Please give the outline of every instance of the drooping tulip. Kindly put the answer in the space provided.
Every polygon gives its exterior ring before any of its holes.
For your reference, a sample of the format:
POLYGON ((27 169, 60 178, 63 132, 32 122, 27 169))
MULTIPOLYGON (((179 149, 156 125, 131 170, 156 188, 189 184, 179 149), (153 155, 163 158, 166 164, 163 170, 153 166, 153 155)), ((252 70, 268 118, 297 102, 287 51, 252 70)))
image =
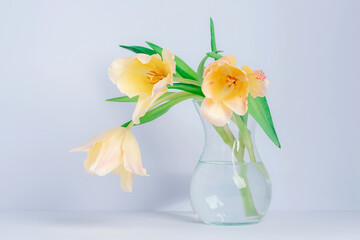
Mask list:
POLYGON ((97 136, 91 138, 89 142, 82 146, 73 149, 70 151, 86 151, 88 154, 87 158, 84 163, 84 167, 88 173, 103 176, 111 172, 120 175, 121 179, 120 186, 126 192, 132 192, 133 173, 143 176, 147 176, 146 171, 142 166, 140 151, 138 144, 130 129, 121 127, 115 127, 105 131, 97 136))

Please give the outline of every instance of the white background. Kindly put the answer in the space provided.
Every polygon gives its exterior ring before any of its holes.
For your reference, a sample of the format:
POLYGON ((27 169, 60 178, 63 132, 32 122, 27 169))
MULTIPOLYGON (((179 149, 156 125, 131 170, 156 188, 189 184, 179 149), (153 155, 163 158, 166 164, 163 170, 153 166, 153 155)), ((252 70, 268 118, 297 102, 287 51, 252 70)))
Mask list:
POLYGON ((218 48, 238 56, 239 66, 247 64, 256 69, 263 69, 271 81, 267 97, 282 146, 281 150, 276 149, 262 132, 258 131, 257 145, 272 178, 273 192, 272 210, 360 210, 359 107, 360 1, 115 1, 29 1, 0 1, 0 78, 1 82, 0 107, 1 158, 0 189, 0 210, 191 210, 188 198, 190 179, 203 145, 203 130, 199 119, 191 102, 182 103, 158 120, 133 129, 141 148, 144 167, 149 171, 150 177, 135 176, 133 194, 121 192, 118 176, 110 175, 103 177, 88 175, 83 168, 84 153, 68 153, 69 149, 84 143, 91 137, 108 128, 122 124, 130 118, 134 105, 105 102, 105 99, 120 96, 119 90, 107 78, 107 69, 114 58, 132 55, 117 45, 143 45, 145 41, 150 41, 170 49, 196 69, 199 62, 210 48, 209 37, 209 16, 214 17, 218 48))

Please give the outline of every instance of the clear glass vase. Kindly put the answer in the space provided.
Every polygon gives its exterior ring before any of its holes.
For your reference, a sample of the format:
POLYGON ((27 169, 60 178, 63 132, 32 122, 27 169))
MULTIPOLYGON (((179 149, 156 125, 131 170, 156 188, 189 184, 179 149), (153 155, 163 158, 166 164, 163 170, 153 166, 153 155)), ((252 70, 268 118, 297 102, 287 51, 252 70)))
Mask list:
MULTIPOLYGON (((254 135, 256 124, 255 120, 246 116, 246 126, 239 126, 234 118, 227 125, 222 128, 215 127, 210 123, 202 118, 205 134, 205 142, 203 151, 193 175, 190 187, 190 197, 192 208, 202 222, 209 224, 224 225, 236 225, 254 223, 259 222, 264 216, 269 208, 271 197, 271 184, 268 173, 261 160, 254 143, 254 135)), ((200 102, 194 101, 195 106, 199 113, 199 108, 200 102)))

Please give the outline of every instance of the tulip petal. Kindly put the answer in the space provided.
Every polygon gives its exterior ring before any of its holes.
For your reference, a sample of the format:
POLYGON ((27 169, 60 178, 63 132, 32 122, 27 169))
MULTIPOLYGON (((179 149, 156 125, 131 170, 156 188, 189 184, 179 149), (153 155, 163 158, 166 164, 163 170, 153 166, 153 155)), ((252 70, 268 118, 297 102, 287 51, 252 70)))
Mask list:
POLYGON ((171 76, 175 73, 176 65, 175 60, 175 56, 170 50, 163 48, 162 52, 162 56, 164 64, 169 67, 168 71, 170 72, 171 76))
POLYGON ((164 78, 155 84, 152 91, 152 95, 153 97, 158 94, 162 92, 163 93, 167 91, 167 86, 169 83, 170 82, 168 77, 164 78))
POLYGON ((246 72, 246 73, 249 83, 249 90, 252 97, 264 97, 266 94, 268 87, 269 82, 266 78, 265 73, 261 70, 257 70, 253 71, 249 66, 246 65, 241 68, 246 72))
POLYGON ((230 119, 232 115, 232 110, 225 105, 221 102, 214 102, 213 99, 207 98, 205 98, 202 103, 201 107, 200 108, 200 113, 202 117, 210 122, 216 126, 224 126, 230 119))
MULTIPOLYGON (((225 98, 230 94, 232 95, 236 94, 247 95, 248 91, 248 86, 245 71, 242 70, 232 65, 229 62, 220 60, 216 61, 210 65, 206 69, 206 74, 204 74, 204 80, 202 86, 202 90, 205 96, 209 98, 213 98, 215 102, 216 101, 221 101, 225 98), (236 84, 231 84, 231 82, 236 79, 236 84)), ((237 60, 234 56, 235 60, 232 60, 230 57, 231 55, 226 56, 232 61, 237 60)))
MULTIPOLYGON (((143 54, 139 53, 141 54, 136 54, 136 58, 143 64, 147 64, 151 61, 152 57, 152 54, 151 56, 146 54, 143 54)), ((155 55, 153 56, 160 59, 161 59, 159 55, 157 54, 155 55)))
POLYGON ((247 111, 247 99, 246 95, 245 97, 238 96, 232 98, 224 99, 223 103, 233 111, 237 114, 240 115, 245 115, 247 111))
POLYGON ((207 69, 206 76, 204 73, 204 80, 202 84, 202 90, 205 96, 209 98, 212 98, 217 101, 220 101, 222 97, 221 93, 223 89, 226 85, 226 75, 224 75, 223 70, 222 70, 217 66, 214 67, 209 69, 207 69))
POLYGON ((123 191, 126 192, 132 192, 133 180, 133 173, 130 172, 125 170, 124 166, 122 164, 116 168, 112 171, 113 173, 119 175, 120 177, 120 185, 123 191))
MULTIPOLYGON (((144 64, 142 63, 148 61, 150 56, 146 55, 139 55, 141 56, 129 57, 124 57, 115 59, 109 68, 108 74, 110 79, 119 89, 123 93, 130 97, 133 97, 145 93, 151 95, 153 85, 149 81, 146 74, 152 69, 147 65, 151 65, 150 63, 144 64)), ((154 56, 153 59, 157 59, 154 56)))
POLYGON ((150 96, 143 94, 144 95, 140 95, 136 106, 132 116, 132 119, 135 124, 139 124, 140 122, 140 117, 144 116, 150 106, 153 101, 151 100, 151 96, 150 96))
POLYGON ((228 55, 227 55, 219 59, 220 61, 224 61, 229 63, 235 66, 237 64, 237 60, 235 56, 231 54, 230 54, 228 55))
POLYGON ((147 175, 145 170, 142 166, 140 150, 137 142, 135 138, 131 132, 127 131, 125 135, 124 140, 122 146, 123 156, 124 166, 125 170, 126 170, 133 173, 144 176, 147 175))
POLYGON ((88 151, 87 158, 84 162, 84 167, 87 172, 91 174, 95 174, 95 173, 89 170, 92 165, 96 160, 100 151, 100 150, 102 146, 102 142, 98 142, 88 151))
POLYGON ((121 127, 114 127, 112 128, 111 128, 94 137, 91 138, 88 143, 85 144, 79 147, 71 149, 70 152, 83 151, 89 151, 96 143, 101 141, 112 135, 117 131, 121 129, 121 127))
POLYGON ((89 161, 93 160, 89 165, 88 171, 98 175, 103 176, 107 174, 117 167, 121 164, 121 157, 122 151, 121 146, 123 142, 125 134, 126 128, 122 128, 112 136, 106 139, 102 142, 100 150, 98 152, 97 156, 94 161, 94 156, 88 155, 89 161))

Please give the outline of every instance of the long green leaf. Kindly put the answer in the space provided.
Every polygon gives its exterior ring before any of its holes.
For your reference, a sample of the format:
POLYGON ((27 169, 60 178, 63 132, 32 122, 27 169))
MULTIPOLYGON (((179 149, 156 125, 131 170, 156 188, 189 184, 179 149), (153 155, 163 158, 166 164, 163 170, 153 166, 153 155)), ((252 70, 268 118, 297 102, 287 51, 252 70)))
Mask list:
POLYGON ((197 71, 198 78, 199 80, 201 84, 203 80, 204 66, 206 61, 209 57, 210 56, 205 56, 200 63, 197 70, 197 71))
POLYGON ((211 42, 211 48, 212 52, 216 52, 217 51, 216 46, 215 35, 214 24, 212 18, 210 18, 210 26, 211 42))
POLYGON ((281 148, 281 146, 274 127, 269 107, 267 101, 265 97, 259 97, 253 98, 249 93, 248 100, 248 111, 250 114, 258 123, 267 135, 271 140, 277 147, 281 148))
POLYGON ((157 53, 153 50, 145 47, 139 46, 132 46, 118 45, 123 48, 131 51, 135 53, 143 53, 148 55, 152 55, 157 53))
MULTIPOLYGON (((177 56, 175 56, 176 67, 176 71, 184 78, 192 79, 194 80, 198 80, 196 72, 185 63, 182 59, 177 56)), ((162 56, 162 48, 158 46, 155 44, 148 42, 146 42, 153 50, 161 56, 162 56)))
MULTIPOLYGON (((168 101, 165 103, 147 112, 144 116, 139 119, 140 121, 140 123, 135 125, 141 125, 148 122, 152 121, 158 118, 164 114, 169 111, 170 108, 177 104, 194 96, 193 94, 187 94, 168 101)), ((132 121, 129 121, 122 125, 122 127, 127 127, 130 123, 132 121)))
POLYGON ((173 86, 169 85, 168 84, 168 89, 175 89, 185 91, 191 93, 196 94, 203 97, 204 95, 202 91, 200 86, 191 85, 191 84, 178 83, 174 83, 173 86))
POLYGON ((120 97, 108 99, 105 101, 116 102, 137 102, 138 98, 138 96, 137 96, 130 98, 127 96, 123 96, 121 97, 120 97))

